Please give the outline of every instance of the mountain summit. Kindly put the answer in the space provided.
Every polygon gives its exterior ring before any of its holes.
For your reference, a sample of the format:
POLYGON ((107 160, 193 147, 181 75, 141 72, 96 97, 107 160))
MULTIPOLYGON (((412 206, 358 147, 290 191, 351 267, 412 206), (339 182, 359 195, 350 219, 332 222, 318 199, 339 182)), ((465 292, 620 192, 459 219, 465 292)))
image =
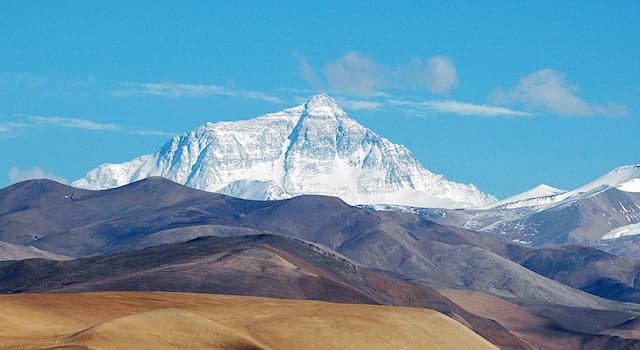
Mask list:
POLYGON ((142 156, 128 162, 117 164, 103 164, 72 184, 78 188, 101 189, 116 187, 151 176, 161 176, 194 188, 250 199, 280 199, 306 194, 315 194, 336 196, 351 204, 388 204, 448 208, 478 206, 493 203, 496 199, 481 192, 474 186, 452 182, 425 169, 412 155, 406 147, 392 143, 349 117, 331 97, 321 94, 311 98, 305 104, 245 121, 209 123, 170 140, 156 153, 142 156))

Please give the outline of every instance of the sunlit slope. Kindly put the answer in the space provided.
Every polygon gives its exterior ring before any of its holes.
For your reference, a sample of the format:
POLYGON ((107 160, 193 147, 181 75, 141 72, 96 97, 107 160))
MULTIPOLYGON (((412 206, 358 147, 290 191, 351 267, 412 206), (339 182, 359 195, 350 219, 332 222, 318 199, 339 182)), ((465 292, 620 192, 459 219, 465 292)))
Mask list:
POLYGON ((484 349, 497 349, 493 345, 449 317, 431 310, 412 308, 346 304, 247 297, 178 293, 138 292, 107 292, 74 294, 30 294, 0 296, 0 349, 174 349, 178 348, 219 349, 484 349))

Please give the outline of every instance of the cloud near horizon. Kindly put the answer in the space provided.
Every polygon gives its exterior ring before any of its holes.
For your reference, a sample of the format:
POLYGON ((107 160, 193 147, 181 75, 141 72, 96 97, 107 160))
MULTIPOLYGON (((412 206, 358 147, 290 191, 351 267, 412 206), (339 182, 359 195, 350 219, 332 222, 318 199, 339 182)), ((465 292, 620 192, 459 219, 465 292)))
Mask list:
POLYGON ((246 90, 237 90, 224 87, 218 85, 204 84, 190 84, 166 82, 143 83, 137 82, 124 82, 120 84, 123 88, 110 91, 111 96, 151 95, 176 98, 181 97, 196 97, 221 96, 238 97, 252 99, 281 104, 285 102, 281 98, 258 91, 246 90))
POLYGON ((614 104, 600 105, 587 102, 577 95, 578 85, 568 82, 564 74, 554 70, 546 68, 521 77, 518 83, 514 88, 506 90, 498 89, 490 95, 489 100, 495 105, 519 105, 535 110, 543 110, 560 115, 577 116, 594 116, 599 115, 613 117, 623 117, 629 114, 627 107, 622 105, 614 104))
POLYGON ((0 132, 6 136, 12 132, 28 128, 46 128, 50 127, 78 129, 92 131, 106 131, 127 132, 138 135, 145 136, 175 136, 177 133, 151 129, 130 129, 118 124, 106 123, 101 123, 85 119, 65 117, 50 116, 32 115, 13 114, 6 116, 1 116, 8 121, 3 122, 0 119, 0 132))
POLYGON ((26 116, 27 119, 31 120, 34 124, 44 126, 48 125, 66 128, 74 128, 88 130, 120 130, 122 127, 116 124, 99 123, 90 120, 74 118, 62 117, 33 116, 32 116, 26 116))
POLYGON ((14 166, 9 170, 8 177, 9 183, 12 184, 23 181, 27 180, 36 179, 48 179, 56 181, 65 184, 69 183, 66 178, 55 175, 49 172, 46 172, 39 167, 34 167, 30 169, 22 170, 14 166))
POLYGON ((531 113, 509 109, 507 108, 488 105, 468 103, 455 100, 438 100, 416 101, 410 101, 394 99, 386 101, 391 105, 407 108, 416 112, 431 112, 450 113, 459 115, 470 116, 495 117, 516 117, 531 116, 531 113))

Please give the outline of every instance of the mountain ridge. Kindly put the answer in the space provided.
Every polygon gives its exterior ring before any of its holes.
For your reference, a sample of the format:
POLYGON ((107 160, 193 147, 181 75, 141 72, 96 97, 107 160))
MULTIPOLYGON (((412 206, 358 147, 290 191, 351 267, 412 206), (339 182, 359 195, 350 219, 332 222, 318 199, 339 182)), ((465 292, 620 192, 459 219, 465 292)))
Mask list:
POLYGON ((484 205, 494 202, 495 198, 479 191, 475 186, 452 182, 424 168, 404 145, 395 144, 355 121, 329 95, 321 94, 313 97, 302 105, 247 120, 232 122, 208 123, 169 141, 156 153, 145 155, 124 163, 114 164, 106 163, 91 171, 84 177, 72 183, 75 188, 102 189, 116 187, 150 176, 161 176, 191 187, 247 199, 280 199, 307 194, 319 194, 339 197, 351 204, 399 204, 416 206, 457 208, 484 205))

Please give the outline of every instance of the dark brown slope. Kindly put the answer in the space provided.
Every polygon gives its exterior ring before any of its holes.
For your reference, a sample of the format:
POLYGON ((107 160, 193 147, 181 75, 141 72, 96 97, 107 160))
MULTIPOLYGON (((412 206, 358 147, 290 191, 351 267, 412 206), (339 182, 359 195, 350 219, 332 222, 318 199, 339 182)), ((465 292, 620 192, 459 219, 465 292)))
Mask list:
POLYGON ((640 302, 640 290, 637 277, 640 272, 640 268, 637 263, 605 252, 594 248, 572 245, 568 245, 539 249, 526 250, 523 254, 512 254, 513 259, 525 267, 540 274, 565 284, 605 298, 636 303, 640 302))
MULTIPOLYGON (((27 200, 27 210, 16 211, 0 216, 0 238, 12 243, 30 244, 42 249, 71 256, 83 256, 130 250, 135 247, 147 245, 150 236, 174 229, 173 238, 179 241, 193 238, 195 230, 205 227, 226 228, 225 235, 245 234, 245 229, 250 229, 287 235, 321 244, 348 256, 363 265, 404 275, 432 285, 452 287, 464 287, 487 291, 503 297, 524 299, 530 302, 552 302, 588 308, 608 308, 599 301, 547 280, 520 267, 501 256, 506 250, 523 248, 488 237, 484 237, 458 229, 439 225, 414 215, 388 212, 380 212, 352 207, 334 197, 304 196, 282 201, 263 202, 242 200, 221 195, 191 189, 161 178, 150 178, 112 190, 80 193, 73 200, 57 205, 40 206, 27 200), (545 293, 534 293, 542 287, 545 293), (465 263, 474 260, 474 265, 465 263)), ((56 190, 53 195, 36 186, 47 181, 35 181, 32 187, 44 191, 43 196, 60 196, 64 191, 56 190)))
POLYGON ((215 293, 354 303, 423 307, 437 310, 461 322, 503 349, 529 349, 528 345, 496 322, 478 317, 468 312, 430 288, 384 275, 354 264, 341 256, 304 241, 275 235, 253 235, 236 237, 205 237, 182 243, 170 244, 122 254, 79 259, 62 263, 44 260, 33 260, 9 263, 0 263, 0 291, 5 293, 28 292, 142 291, 166 291, 215 293))
POLYGON ((56 253, 75 257, 107 253, 119 244, 125 244, 156 231, 211 222, 219 218, 230 219, 246 210, 252 210, 254 205, 265 205, 264 202, 245 201, 217 194, 192 189, 161 178, 150 178, 123 187, 102 191, 82 191, 47 180, 38 180, 28 181, 0 190, 0 198, 10 198, 8 202, 0 201, 0 220, 0 240, 16 244, 30 245, 56 253), (14 190, 19 190, 19 196, 13 195, 14 190))

